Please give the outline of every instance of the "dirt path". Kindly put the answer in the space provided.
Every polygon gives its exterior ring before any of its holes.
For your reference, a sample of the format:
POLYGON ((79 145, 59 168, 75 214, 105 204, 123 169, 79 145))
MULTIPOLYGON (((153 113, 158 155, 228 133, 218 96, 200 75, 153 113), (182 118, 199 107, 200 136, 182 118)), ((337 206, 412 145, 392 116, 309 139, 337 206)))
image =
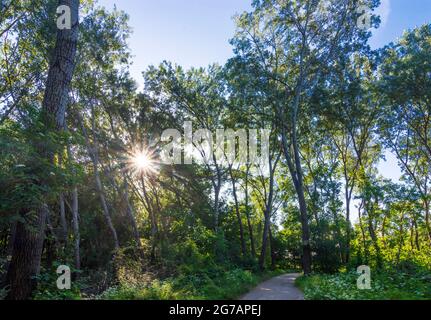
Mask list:
POLYGON ((299 274, 287 274, 280 276, 276 277, 262 283, 257 287, 247 294, 241 297, 240 300, 304 300, 304 296, 302 292, 294 285, 295 279, 301 275, 299 274))

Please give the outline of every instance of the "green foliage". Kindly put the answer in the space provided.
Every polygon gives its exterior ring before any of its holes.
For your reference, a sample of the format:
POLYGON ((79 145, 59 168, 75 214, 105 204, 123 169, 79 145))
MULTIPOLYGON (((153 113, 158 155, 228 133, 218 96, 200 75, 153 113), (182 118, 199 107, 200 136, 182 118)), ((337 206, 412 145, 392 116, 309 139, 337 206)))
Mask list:
POLYGON ((198 273, 184 273, 175 277, 169 278, 162 280, 155 280, 147 286, 133 286, 126 284, 116 287, 110 288, 98 297, 98 299, 117 300, 205 300, 236 299, 241 295, 246 293, 260 282, 267 278, 281 273, 281 271, 262 274, 255 274, 249 271, 235 268, 219 268, 202 270, 198 273))
MULTIPOLYGON (((34 299, 234 299, 266 277, 277 273, 257 273, 258 268, 301 268, 304 244, 310 243, 314 271, 324 273, 298 280, 308 299, 429 299, 429 267, 431 263, 430 233, 431 93, 431 25, 426 25, 405 33, 399 42, 374 53, 366 43, 371 35, 345 22, 357 20, 356 1, 329 1, 327 10, 321 12, 320 1, 253 1, 252 11, 237 16, 237 32, 232 40, 234 55, 225 66, 214 65, 186 70, 169 62, 149 67, 143 74, 145 85, 141 93, 129 72, 131 53, 127 44, 131 31, 126 12, 95 7, 93 0, 81 1, 82 14, 77 58, 66 115, 67 129, 59 133, 46 121, 52 116, 41 113, 45 84, 57 30, 53 22, 58 1, 31 1, 15 0, 1 18, 0 44, 0 282, 5 278, 15 223, 27 223, 42 204, 48 206, 50 213, 46 244, 41 259, 42 269, 34 299), (254 167, 222 168, 217 164, 173 166, 159 165, 160 135, 167 128, 183 130, 184 121, 192 121, 193 129, 248 128, 271 128, 270 153, 274 175, 271 179, 262 175, 254 167), (79 243, 81 271, 70 292, 56 289, 55 260, 72 264, 79 243), (404 174, 399 184, 384 180, 377 169, 386 147, 396 155, 404 174), (372 291, 357 291, 355 272, 335 273, 365 263, 374 269, 372 291), (130 164, 131 153, 140 148, 147 149, 157 163, 152 170, 140 172, 130 164), (78 192, 79 230, 74 230, 71 217, 74 189, 78 192), (67 234, 63 235, 60 211, 66 215, 67 234), (271 234, 264 238, 264 221, 269 221, 271 234), (264 239, 268 239, 266 256, 260 257, 264 239), (353 227, 350 221, 358 212, 359 218, 353 227), (305 198, 305 206, 298 207, 299 198, 305 198), (309 228, 309 240, 303 237, 309 228), (120 245, 114 244, 114 233, 120 245)), ((379 0, 365 0, 364 4, 376 9, 379 0)), ((380 20, 373 16, 372 23, 376 27, 380 20)), ((7 293, 0 289, 0 299, 7 293)))
POLYGON ((308 277, 301 277, 297 279, 296 285, 304 291, 305 298, 309 300, 431 300, 431 271, 417 267, 413 264, 408 264, 410 267, 401 267, 371 273, 371 290, 359 290, 357 287, 357 280, 359 275, 354 271, 341 273, 333 275, 312 275, 308 277))
MULTIPOLYGON (((84 283, 80 281, 71 281, 71 286, 72 286, 70 290, 61 290, 57 288, 57 280, 59 276, 56 272, 57 267, 62 264, 59 262, 54 262, 52 270, 42 270, 40 274, 37 278, 38 282, 38 286, 33 298, 36 300, 81 300, 81 291, 84 287, 84 283)), ((80 272, 76 270, 70 270, 73 272, 80 272)))

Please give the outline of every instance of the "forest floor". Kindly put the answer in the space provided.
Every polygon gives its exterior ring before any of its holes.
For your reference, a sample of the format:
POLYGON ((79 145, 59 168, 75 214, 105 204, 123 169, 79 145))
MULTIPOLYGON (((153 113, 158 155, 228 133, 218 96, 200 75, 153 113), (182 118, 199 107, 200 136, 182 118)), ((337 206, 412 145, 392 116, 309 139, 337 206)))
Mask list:
POLYGON ((295 286, 295 281, 301 275, 297 273, 292 273, 290 274, 285 274, 271 279, 262 283, 254 289, 245 295, 240 298, 240 300, 304 300, 304 296, 302 292, 295 286))

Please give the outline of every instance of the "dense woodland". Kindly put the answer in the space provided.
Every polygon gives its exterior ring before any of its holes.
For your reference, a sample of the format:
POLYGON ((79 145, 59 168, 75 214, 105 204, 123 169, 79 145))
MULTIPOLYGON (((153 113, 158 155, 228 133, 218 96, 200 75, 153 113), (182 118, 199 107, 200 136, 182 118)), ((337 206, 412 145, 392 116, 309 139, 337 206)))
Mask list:
MULTIPOLYGON (((0 277, 0 299, 131 299, 234 298, 263 278, 283 270, 302 270, 307 277, 302 280, 308 298, 361 298, 337 286, 341 280, 354 289, 358 265, 368 265, 380 286, 364 293, 366 298, 382 297, 381 292, 390 292, 388 298, 431 298, 431 25, 422 25, 401 35, 399 41, 373 51, 368 44, 372 31, 358 27, 358 5, 378 8, 379 0, 281 0, 253 0, 253 11, 236 15, 237 30, 230 41, 234 52, 226 64, 186 70, 168 61, 142 71, 145 86, 141 91, 128 72, 133 59, 127 43, 131 30, 126 12, 105 10, 90 0, 3 0, 0 15, 0 277), (169 127, 183 131, 183 123, 191 120, 194 129, 270 129, 269 175, 259 174, 252 165, 236 166, 216 163, 172 165, 160 164, 161 133, 169 127), (377 168, 389 151, 396 156, 403 175, 399 183, 382 178, 377 168), (70 265, 73 275, 72 290, 57 290, 57 266, 70 265), (57 6, 68 5, 72 13, 72 29, 57 30, 57 6)), ((370 23, 377 29, 381 18, 373 16, 370 23)))

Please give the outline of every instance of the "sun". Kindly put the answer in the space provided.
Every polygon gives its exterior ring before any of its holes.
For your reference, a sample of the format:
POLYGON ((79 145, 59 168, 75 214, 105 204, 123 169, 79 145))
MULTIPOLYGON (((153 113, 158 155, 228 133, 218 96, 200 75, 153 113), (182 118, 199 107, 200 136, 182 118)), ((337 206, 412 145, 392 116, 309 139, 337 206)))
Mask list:
POLYGON ((139 153, 134 156, 132 160, 135 167, 140 170, 144 170, 148 169, 151 165, 151 161, 146 153, 139 153))
POLYGON ((147 175, 157 173, 157 165, 155 161, 152 153, 148 150, 144 148, 138 148, 131 152, 128 158, 128 169, 137 175, 147 175))

